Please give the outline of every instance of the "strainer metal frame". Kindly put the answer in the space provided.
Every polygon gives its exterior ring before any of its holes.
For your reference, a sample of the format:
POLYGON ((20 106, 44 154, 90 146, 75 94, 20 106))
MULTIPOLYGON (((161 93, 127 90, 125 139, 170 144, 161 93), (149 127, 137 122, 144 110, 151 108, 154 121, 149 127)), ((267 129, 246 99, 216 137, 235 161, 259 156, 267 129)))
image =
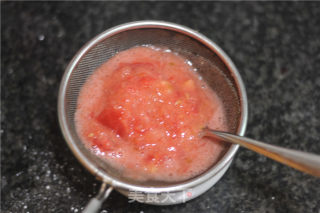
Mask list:
POLYGON ((60 126, 65 139, 70 149, 83 166, 95 176, 99 179, 115 188, 123 189, 133 191, 138 191, 146 193, 176 192, 194 187, 206 181, 214 176, 228 163, 232 160, 235 154, 238 149, 239 145, 232 145, 217 164, 204 174, 196 178, 189 181, 171 186, 161 187, 147 187, 116 180, 101 170, 83 154, 77 146, 68 128, 65 111, 65 101, 67 86, 67 84, 73 71, 81 59, 86 53, 88 51, 101 41, 118 33, 129 30, 149 28, 165 29, 184 34, 196 40, 204 45, 214 52, 224 63, 232 75, 237 86, 239 98, 240 98, 241 115, 237 134, 243 136, 246 128, 248 116, 248 108, 247 97, 244 85, 240 75, 237 69, 231 60, 223 50, 216 44, 202 34, 184 26, 162 21, 138 21, 124 24, 114 27, 103 32, 95 37, 87 43, 78 51, 69 64, 66 69, 60 85, 58 101, 58 114, 60 126))

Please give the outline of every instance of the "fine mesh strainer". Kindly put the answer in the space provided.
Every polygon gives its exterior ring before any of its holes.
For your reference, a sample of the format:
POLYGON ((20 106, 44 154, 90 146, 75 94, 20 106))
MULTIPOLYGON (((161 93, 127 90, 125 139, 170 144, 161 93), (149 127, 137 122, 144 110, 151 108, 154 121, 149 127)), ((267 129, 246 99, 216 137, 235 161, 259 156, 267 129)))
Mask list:
POLYGON ((243 83, 237 70, 227 55, 214 43, 199 33, 180 25, 159 21, 139 21, 125 24, 112 28, 102 33, 91 40, 77 53, 68 66, 62 80, 59 93, 58 108, 59 121, 64 136, 70 148, 79 161, 94 175, 103 182, 100 192, 97 197, 92 199, 85 211, 90 212, 98 209, 103 201, 109 194, 113 188, 128 196, 132 192, 141 192, 139 201, 157 205, 167 205, 184 202, 194 198, 206 191, 219 180, 228 168, 239 145, 230 145, 218 162, 201 175, 182 182, 164 182, 154 181, 140 182, 124 177, 115 169, 87 149, 81 141, 76 131, 74 118, 77 105, 77 101, 80 90, 90 75, 101 65, 117 53, 135 46, 148 45, 167 48, 178 53, 193 63, 198 72, 211 88, 217 92, 226 107, 227 122, 232 132, 243 136, 247 121, 247 99, 243 83), (147 194, 155 194, 161 200, 165 193, 170 193, 173 199, 163 202, 147 202, 146 198, 147 194))

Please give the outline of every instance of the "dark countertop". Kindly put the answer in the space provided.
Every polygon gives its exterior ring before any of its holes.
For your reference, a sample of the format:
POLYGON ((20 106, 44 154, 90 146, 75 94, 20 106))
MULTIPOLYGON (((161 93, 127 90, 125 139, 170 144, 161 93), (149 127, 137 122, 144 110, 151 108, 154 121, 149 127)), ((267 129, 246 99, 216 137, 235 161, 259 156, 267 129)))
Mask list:
MULTIPOLYGON (((57 96, 59 84, 65 68, 72 57, 84 43, 99 33, 113 26, 130 21, 148 19, 165 20, 185 25, 200 31, 217 43, 226 51, 236 64, 246 85, 249 101, 249 119, 246 135, 278 145, 320 154, 320 4, 316 2, 244 3, 200 2, 63 2, 37 3, 1 2, 1 140, 1 208, 3 212, 80 212, 91 196, 96 195, 100 183, 80 165, 64 142, 57 120, 57 96)), ((128 199, 114 191, 103 206, 104 212, 289 212, 320 212, 320 180, 287 167, 241 148, 237 154, 234 162, 222 179, 205 194, 187 203, 168 207, 152 206, 138 203, 128 203, 128 199)))

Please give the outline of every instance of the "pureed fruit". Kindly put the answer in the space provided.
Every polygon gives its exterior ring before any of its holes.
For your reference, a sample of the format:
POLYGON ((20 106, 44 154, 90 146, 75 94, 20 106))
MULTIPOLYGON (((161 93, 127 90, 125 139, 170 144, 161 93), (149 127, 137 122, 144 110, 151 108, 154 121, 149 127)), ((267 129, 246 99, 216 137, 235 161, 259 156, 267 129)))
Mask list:
POLYGON ((228 131, 223 104, 215 92, 208 88, 205 82, 201 80, 187 60, 169 50, 143 46, 144 47, 135 47, 117 54, 97 69, 90 77, 80 91, 75 119, 77 131, 85 145, 108 163, 119 170, 125 176, 140 181, 148 180, 177 181, 189 179, 205 171, 218 160, 223 149, 223 145, 219 142, 200 137, 199 132, 207 125, 214 129, 228 131))

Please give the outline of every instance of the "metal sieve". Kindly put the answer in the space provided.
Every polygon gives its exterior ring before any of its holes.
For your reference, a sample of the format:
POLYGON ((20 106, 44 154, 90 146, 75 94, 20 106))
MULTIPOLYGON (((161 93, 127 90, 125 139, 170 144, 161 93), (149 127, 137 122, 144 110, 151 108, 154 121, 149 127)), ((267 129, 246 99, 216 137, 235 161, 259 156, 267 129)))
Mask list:
POLYGON ((178 182, 161 182, 153 181, 141 182, 123 177, 118 171, 87 149, 81 141, 76 131, 74 118, 77 105, 77 101, 80 90, 90 75, 101 65, 117 53, 135 46, 152 45, 159 47, 165 47, 181 55, 192 62, 197 71, 212 89, 216 91, 226 107, 227 121, 232 133, 243 135, 247 124, 247 99, 244 85, 236 68, 228 56, 217 45, 201 34, 186 27, 171 23, 160 21, 140 21, 120 25, 103 32, 84 45, 74 57, 66 69, 60 87, 58 101, 58 113, 61 129, 68 145, 73 153, 86 169, 103 182, 99 195, 91 200, 85 211, 90 212, 98 209, 103 201, 109 194, 113 188, 128 196, 130 192, 139 192, 144 197, 139 202, 146 202, 147 194, 154 194, 160 197, 165 193, 172 193, 173 199, 162 203, 153 201, 148 204, 167 205, 179 203, 195 198, 207 190, 218 181, 228 168, 238 148, 238 145, 230 145, 218 162, 202 174, 189 180, 178 182), (192 191, 192 196, 186 196, 187 191, 192 191))

